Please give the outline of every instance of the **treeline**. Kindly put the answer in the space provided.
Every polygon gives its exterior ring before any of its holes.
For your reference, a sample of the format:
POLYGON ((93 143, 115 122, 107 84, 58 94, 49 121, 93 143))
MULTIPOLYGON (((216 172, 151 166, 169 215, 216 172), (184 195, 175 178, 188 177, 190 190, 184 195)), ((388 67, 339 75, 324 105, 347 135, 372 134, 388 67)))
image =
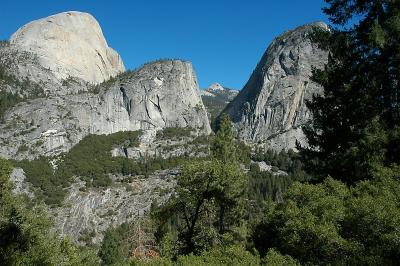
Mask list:
POLYGON ((254 200, 256 205, 263 205, 264 202, 269 200, 282 201, 284 192, 289 188, 291 184, 297 181, 304 182, 310 180, 311 177, 304 171, 304 167, 300 155, 292 150, 277 152, 268 148, 265 152, 263 149, 259 148, 251 155, 251 159, 257 163, 250 164, 249 179, 249 187, 248 196, 249 200, 254 200), (268 171, 262 171, 257 162, 264 162, 272 168, 268 171))
MULTIPOLYGON (((115 174, 121 174, 127 178, 140 175, 146 177, 158 170, 172 169, 181 165, 185 162, 199 160, 195 158, 175 157, 164 159, 160 157, 152 157, 144 155, 141 159, 130 159, 125 156, 119 156, 113 157, 111 153, 113 148, 125 150, 131 147, 137 147, 139 144, 140 131, 124 131, 106 135, 89 135, 84 138, 68 152, 56 158, 41 157, 34 160, 13 161, 12 163, 17 167, 21 167, 24 171, 27 179, 37 190, 35 190, 37 198, 44 201, 47 205, 60 205, 62 202, 66 193, 66 188, 70 186, 73 177, 78 177, 85 181, 87 188, 93 187, 98 188, 111 186, 112 182, 110 175, 115 174)), ((203 143, 202 139, 197 141, 203 143)))
POLYGON ((252 156, 252 160, 259 162, 263 161, 272 166, 276 167, 276 168, 286 172, 291 176, 293 180, 302 181, 306 181, 310 178, 304 170, 304 165, 301 158, 300 154, 295 152, 291 149, 287 150, 289 151, 282 150, 279 152, 269 149, 265 151, 258 149, 252 156))
POLYGON ((283 194, 295 180, 294 178, 288 175, 280 174, 275 173, 277 172, 262 171, 261 172, 257 164, 252 164, 249 171, 248 198, 250 200, 254 200, 258 204, 262 204, 263 202, 271 200, 282 201, 283 194))

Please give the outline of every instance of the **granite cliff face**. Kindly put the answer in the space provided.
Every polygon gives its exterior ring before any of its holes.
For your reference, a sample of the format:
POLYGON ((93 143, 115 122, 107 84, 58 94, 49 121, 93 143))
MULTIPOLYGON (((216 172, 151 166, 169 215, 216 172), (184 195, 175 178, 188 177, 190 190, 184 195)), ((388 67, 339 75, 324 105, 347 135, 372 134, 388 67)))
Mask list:
MULTIPOLYGON (((145 178, 142 176, 131 177, 131 182, 124 181, 125 176, 113 176, 113 186, 102 190, 91 188, 86 188, 85 183, 77 178, 73 184, 69 187, 67 195, 62 205, 48 209, 50 214, 54 219, 55 226, 61 235, 67 235, 76 242, 83 244, 82 238, 86 232, 91 232, 90 243, 95 244, 101 244, 105 231, 111 226, 117 226, 125 222, 134 221, 147 215, 150 211, 152 204, 158 205, 164 203, 174 192, 176 182, 174 177, 181 171, 178 169, 167 170, 159 171, 145 178)), ((18 194, 25 194, 29 199, 35 200, 34 188, 29 183, 25 181, 25 172, 20 168, 15 168, 10 177, 15 186, 13 193, 18 194)))
POLYGON ((35 55, 40 66, 51 71, 58 80, 62 80, 72 77, 78 78, 90 83, 100 83, 124 71, 124 65, 118 53, 108 46, 101 29, 95 18, 89 14, 80 12, 65 12, 34 21, 25 25, 12 35, 9 43, 19 51, 23 51, 31 53, 35 55))
POLYGON ((141 69, 130 74, 124 79, 113 84, 108 97, 110 102, 117 95, 122 95, 123 100, 123 105, 129 117, 130 122, 136 124, 139 129, 149 129, 169 127, 188 127, 202 130, 207 134, 211 132, 207 119, 204 118, 206 112, 200 96, 197 79, 191 63, 189 62, 177 60, 168 60, 164 61, 159 61, 144 65, 141 69))
POLYGON ((157 130, 167 127, 189 127, 194 129, 200 134, 209 134, 211 131, 204 106, 201 100, 196 78, 191 63, 178 60, 172 61, 160 61, 147 64, 138 70, 126 73, 113 80, 96 87, 96 92, 85 92, 77 94, 52 96, 30 100, 19 104, 7 111, 4 116, 4 122, 0 124, 0 154, 5 157, 14 159, 33 158, 39 155, 52 156, 57 155, 68 150, 85 136, 89 134, 111 134, 119 131, 152 130, 157 130))
POLYGON ((321 93, 322 89, 309 79, 312 73, 312 67, 322 68, 327 61, 327 52, 320 50, 317 45, 312 43, 308 36, 315 26, 328 30, 327 25, 321 22, 306 25, 287 32, 276 38, 268 48, 244 88, 225 110, 230 116, 235 125, 239 137, 247 142, 258 143, 265 143, 269 147, 276 150, 295 148, 295 140, 305 143, 304 136, 300 127, 312 118, 304 102, 315 94, 321 93))

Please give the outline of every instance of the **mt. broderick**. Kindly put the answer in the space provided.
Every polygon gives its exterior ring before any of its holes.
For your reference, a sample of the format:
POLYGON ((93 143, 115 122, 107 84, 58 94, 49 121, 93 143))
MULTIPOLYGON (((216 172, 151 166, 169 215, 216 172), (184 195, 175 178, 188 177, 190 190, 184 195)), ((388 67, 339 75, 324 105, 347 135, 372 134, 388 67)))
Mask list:
POLYGON ((223 111, 227 104, 235 98, 239 92, 238 90, 230 89, 224 87, 218 83, 212 83, 206 90, 201 90, 201 94, 202 100, 207 110, 211 121, 214 123, 219 114, 223 111))
POLYGON ((268 48, 245 86, 238 95, 226 108, 225 112, 229 114, 237 129, 239 138, 247 142, 264 143, 270 148, 277 150, 295 148, 296 139, 305 145, 304 137, 301 126, 312 118, 306 106, 305 101, 312 98, 313 94, 321 93, 322 89, 309 79, 312 73, 312 67, 321 68, 327 63, 328 56, 327 52, 320 50, 317 45, 313 44, 308 36, 315 26, 327 30, 327 25, 321 22, 306 25, 287 32, 276 38, 268 48))

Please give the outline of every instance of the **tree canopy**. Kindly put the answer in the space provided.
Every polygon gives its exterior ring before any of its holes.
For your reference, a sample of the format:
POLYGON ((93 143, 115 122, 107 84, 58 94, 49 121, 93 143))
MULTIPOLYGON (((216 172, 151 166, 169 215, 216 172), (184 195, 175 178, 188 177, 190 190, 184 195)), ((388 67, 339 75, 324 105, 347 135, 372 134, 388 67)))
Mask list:
POLYGON ((310 146, 302 149, 303 159, 306 165, 306 170, 314 174, 316 178, 323 178, 328 174, 335 178, 343 180, 350 184, 363 179, 372 178, 374 173, 379 166, 389 167, 400 162, 400 57, 400 1, 380 0, 359 1, 351 0, 345 1, 327 0, 328 6, 324 10, 332 22, 339 25, 330 31, 317 31, 312 37, 321 47, 329 51, 329 62, 323 70, 315 70, 312 79, 321 85, 324 90, 323 95, 316 96, 307 104, 313 115, 312 123, 304 129, 310 146), (339 26, 351 23, 356 19, 360 20, 348 29, 339 26))

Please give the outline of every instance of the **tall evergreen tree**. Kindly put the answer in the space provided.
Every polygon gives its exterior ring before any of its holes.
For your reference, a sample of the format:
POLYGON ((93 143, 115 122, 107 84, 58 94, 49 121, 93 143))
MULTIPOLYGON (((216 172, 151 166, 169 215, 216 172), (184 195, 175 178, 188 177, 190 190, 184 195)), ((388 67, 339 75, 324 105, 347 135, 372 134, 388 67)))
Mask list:
POLYGON ((165 206, 161 208, 157 214, 159 222, 163 225, 167 219, 175 215, 178 221, 177 224, 181 248, 180 252, 184 254, 192 253, 196 253, 222 242, 225 237, 230 234, 230 239, 234 239, 236 235, 235 229, 238 229, 242 221, 243 209, 243 201, 248 180, 239 167, 236 143, 233 137, 232 124, 227 116, 222 116, 221 123, 219 129, 216 134, 215 140, 212 145, 212 160, 196 162, 184 165, 182 172, 178 178, 174 197, 169 200, 165 206))
POLYGON ((219 121, 215 138, 211 148, 212 154, 214 158, 221 160, 224 162, 235 162, 238 158, 238 153, 236 145, 232 128, 232 122, 227 114, 222 114, 222 115, 219 121))
POLYGON ((323 48, 329 50, 329 58, 327 66, 322 70, 314 70, 313 80, 320 84, 324 89, 323 95, 316 96, 307 104, 314 118, 311 124, 304 128, 310 147, 301 149, 301 153, 306 164, 306 169, 318 178, 328 175, 351 183, 364 178, 371 178, 375 170, 381 166, 389 167, 400 162, 400 115, 399 111, 400 93, 400 1, 386 0, 326 0, 328 7, 323 10, 335 25, 342 28, 336 28, 329 32, 317 31, 311 36, 323 48), (348 29, 343 27, 356 19, 360 19, 358 23, 348 29))

